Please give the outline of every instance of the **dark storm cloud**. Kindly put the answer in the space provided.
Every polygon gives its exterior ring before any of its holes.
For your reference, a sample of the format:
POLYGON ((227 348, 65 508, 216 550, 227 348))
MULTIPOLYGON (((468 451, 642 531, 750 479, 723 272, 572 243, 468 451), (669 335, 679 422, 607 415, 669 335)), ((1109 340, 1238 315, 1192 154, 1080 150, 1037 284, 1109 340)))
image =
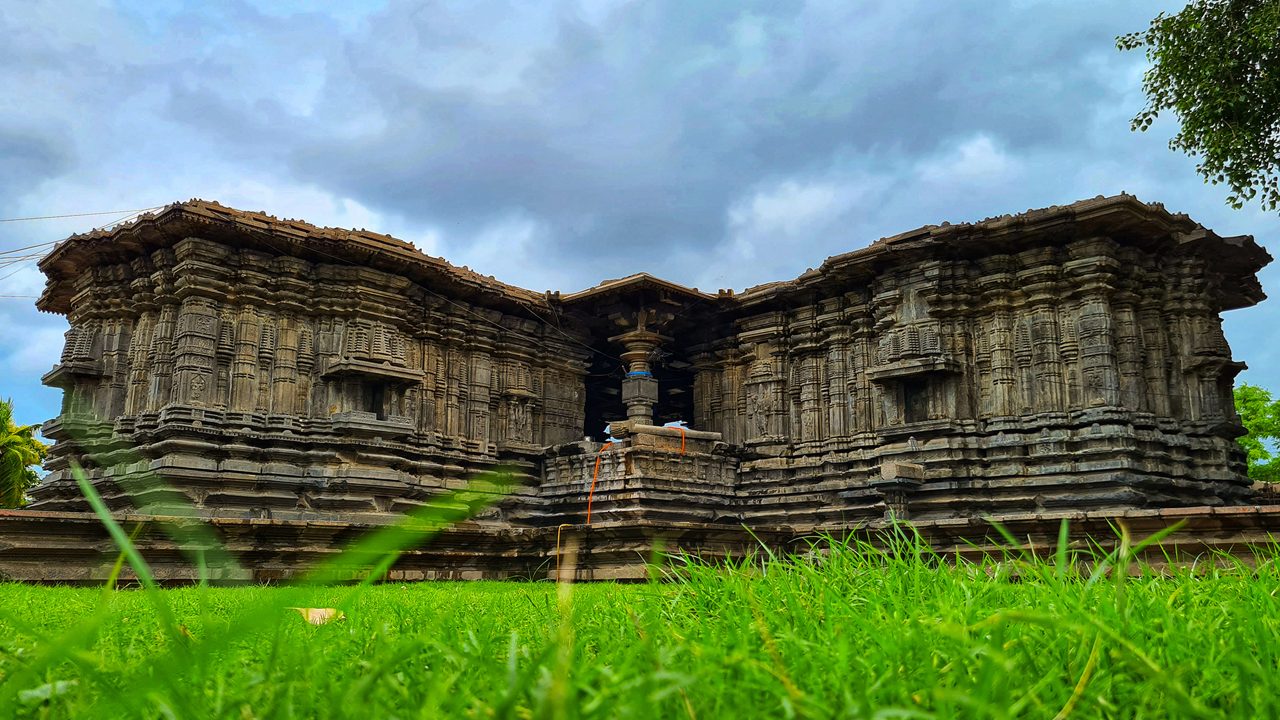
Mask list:
MULTIPOLYGON (((1061 1, 816 3, 712 2, 517 3, 435 2, 348 3, 317 12, 308 0, 152 3, 118 0, 112 3, 9 3, 0 16, 0 153, 0 209, 12 216, 144 207, 196 196, 330 225, 368 227, 417 241, 423 249, 529 288, 573 290, 640 269, 709 290, 789 278, 829 256, 926 223, 965 221, 1125 190, 1166 204, 1225 234, 1253 233, 1266 243, 1277 233, 1276 214, 1226 208, 1220 189, 1203 185, 1191 160, 1167 150, 1170 122, 1141 135, 1129 131, 1128 120, 1141 106, 1142 57, 1115 51, 1114 36, 1143 27, 1170 2, 1061 1)), ((37 313, 28 300, 0 301, 0 320, 46 340, 25 353, 0 351, 0 396, 15 394, 38 418, 56 413, 57 391, 38 388, 38 367, 56 362, 62 319, 37 313)), ((1280 351, 1269 338, 1280 316, 1269 304, 1226 316, 1235 355, 1254 364, 1248 379, 1279 388, 1280 351)), ((98 220, 0 225, 0 250, 59 239, 98 220)), ((38 293, 41 277, 31 268, 5 281, 13 294, 38 293)), ((1264 288, 1280 287, 1279 267, 1263 272, 1264 288)))
POLYGON ((48 128, 6 126, 0 123, 0 200, 12 196, 21 190, 26 190, 37 187, 44 181, 67 172, 74 167, 75 161, 68 134, 48 128))
POLYGON ((497 216, 517 211, 547 225, 551 252, 582 253, 594 245, 713 246, 725 236, 728 206, 758 185, 787 177, 831 172, 851 163, 890 167, 938 152, 982 131, 1014 151, 1090 144, 1089 131, 1072 108, 1117 102, 1118 93, 1098 65, 1120 68, 1138 59, 1118 57, 1112 42, 1118 28, 1142 26, 1143 10, 1118 23, 1113 4, 1090 4, 892 3, 839 7, 644 2, 625 5, 592 23, 565 11, 513 47, 487 16, 424 12, 420 6, 394 5, 344 47, 345 69, 329 75, 319 107, 324 118, 351 112, 353 100, 370 127, 353 133, 328 134, 313 127, 300 127, 289 159, 298 174, 379 209, 470 230, 497 216), (495 58, 494 67, 450 68, 450 54, 495 58))

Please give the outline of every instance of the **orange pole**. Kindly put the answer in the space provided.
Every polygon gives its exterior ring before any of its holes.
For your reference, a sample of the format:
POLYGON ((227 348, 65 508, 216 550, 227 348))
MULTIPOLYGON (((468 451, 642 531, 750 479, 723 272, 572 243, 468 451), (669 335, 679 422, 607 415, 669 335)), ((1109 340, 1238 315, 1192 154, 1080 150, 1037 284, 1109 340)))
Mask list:
POLYGON ((598 452, 589 493, 586 523, 591 525, 592 505, 594 492, 598 478, 602 457, 602 453, 612 445, 612 441, 604 443, 598 452))
POLYGON ((682 455, 685 454, 686 448, 686 439, 685 428, 682 426, 677 426, 681 434, 681 446, 680 451, 682 455))

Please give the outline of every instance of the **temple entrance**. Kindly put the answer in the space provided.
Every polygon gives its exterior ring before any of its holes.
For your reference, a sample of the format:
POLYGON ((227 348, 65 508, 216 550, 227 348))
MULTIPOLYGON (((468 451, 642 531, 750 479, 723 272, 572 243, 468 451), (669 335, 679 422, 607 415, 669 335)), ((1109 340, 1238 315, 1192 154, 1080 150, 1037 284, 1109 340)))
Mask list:
MULTIPOLYGON (((619 362, 596 356, 589 369, 585 384, 586 390, 583 435, 599 440, 603 437, 605 426, 614 421, 628 419, 627 408, 623 403, 621 385, 627 373, 619 362)), ((668 359, 658 359, 651 364, 653 376, 658 385, 658 401, 654 407, 653 423, 658 425, 681 420, 692 424, 694 415, 693 400, 694 371, 689 364, 673 357, 668 359)))
POLYGON ((586 378, 583 436, 599 440, 604 437, 604 429, 610 422, 626 419, 626 410, 621 400, 621 382, 625 375, 625 370, 619 361, 596 355, 593 359, 586 378))
POLYGON ((563 299, 589 331, 593 356, 587 369, 585 385, 583 436, 601 439, 608 423, 625 420, 637 426, 660 425, 678 420, 693 424, 694 371, 686 349, 703 342, 713 329, 706 316, 720 298, 641 274, 606 282, 563 299))

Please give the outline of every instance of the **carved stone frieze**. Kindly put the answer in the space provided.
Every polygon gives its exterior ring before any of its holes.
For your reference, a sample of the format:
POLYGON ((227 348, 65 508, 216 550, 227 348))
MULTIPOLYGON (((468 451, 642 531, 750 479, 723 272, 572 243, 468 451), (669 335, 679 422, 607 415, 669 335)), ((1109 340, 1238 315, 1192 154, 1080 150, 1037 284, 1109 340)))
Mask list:
POLYGON ((640 274, 569 295, 522 290, 428 256, 387 235, 327 229, 198 201, 177 204, 114 230, 70 237, 40 263, 49 280, 40 308, 66 315, 71 325, 60 363, 44 380, 65 390, 63 412, 44 432, 57 440, 47 481, 32 492, 37 509, 84 509, 68 467, 82 464, 114 508, 145 505, 147 477, 159 476, 208 516, 376 520, 421 505, 482 471, 502 469, 516 482, 478 521, 506 527, 583 521, 594 481, 604 520, 659 519, 708 523, 832 525, 892 516, 931 519, 1065 508, 1119 508, 1240 503, 1249 497, 1230 392, 1239 370, 1221 330, 1220 313, 1264 299, 1255 274, 1271 258, 1248 237, 1223 238, 1156 205, 1120 195, 970 224, 925 227, 831 259, 792 281, 712 295, 640 274), (597 442, 609 422, 627 430, 614 447, 597 442), (697 429, 632 431, 677 418, 697 429), (910 468, 910 482, 886 481, 885 467, 910 468))

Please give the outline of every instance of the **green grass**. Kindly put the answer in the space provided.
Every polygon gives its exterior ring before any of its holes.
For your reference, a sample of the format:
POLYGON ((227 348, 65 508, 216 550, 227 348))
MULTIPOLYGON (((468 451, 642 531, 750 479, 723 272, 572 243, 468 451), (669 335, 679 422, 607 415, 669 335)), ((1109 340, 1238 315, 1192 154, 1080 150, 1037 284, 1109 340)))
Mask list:
POLYGON ((1029 717, 1280 717, 1280 550, 1258 557, 1258 568, 1207 565, 1168 574, 1126 573, 1123 554, 1081 568, 1061 558, 1032 562, 1016 559, 978 565, 945 563, 905 541, 893 557, 864 546, 842 546, 804 558, 747 562, 733 568, 685 567, 666 582, 641 585, 520 583, 430 583, 352 587, 168 589, 154 592, 0 585, 0 714, 26 717, 317 718, 554 717, 1029 717), (347 620, 315 628, 284 608, 290 605, 343 607, 347 620))

